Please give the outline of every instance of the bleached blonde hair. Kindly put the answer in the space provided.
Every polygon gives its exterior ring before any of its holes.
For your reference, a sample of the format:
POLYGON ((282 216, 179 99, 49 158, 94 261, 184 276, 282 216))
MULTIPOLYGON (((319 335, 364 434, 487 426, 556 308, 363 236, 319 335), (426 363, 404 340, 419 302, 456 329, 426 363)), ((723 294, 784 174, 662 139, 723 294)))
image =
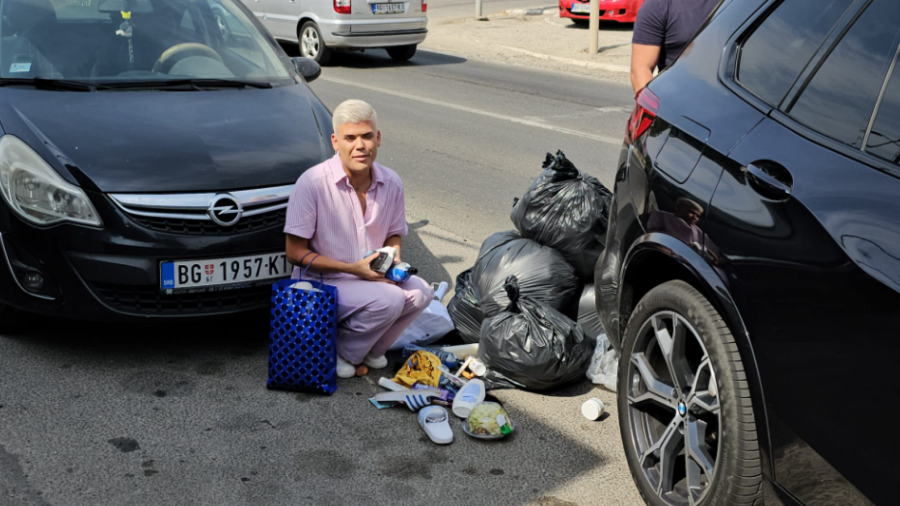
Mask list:
POLYGON ((351 123, 370 122, 377 131, 377 114, 373 107, 365 101, 354 99, 343 101, 333 112, 333 130, 335 134, 339 131, 339 127, 345 124, 351 123))

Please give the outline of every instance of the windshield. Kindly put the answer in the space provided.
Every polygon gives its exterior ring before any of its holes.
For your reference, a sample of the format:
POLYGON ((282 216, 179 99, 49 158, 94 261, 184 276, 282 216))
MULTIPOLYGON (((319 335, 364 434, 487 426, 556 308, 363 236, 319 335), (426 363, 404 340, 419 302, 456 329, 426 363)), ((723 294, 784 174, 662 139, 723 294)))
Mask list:
POLYGON ((0 79, 61 79, 71 81, 148 83, 190 79, 239 80, 257 82, 271 82, 292 79, 269 38, 263 35, 234 0, 0 0, 0 79))

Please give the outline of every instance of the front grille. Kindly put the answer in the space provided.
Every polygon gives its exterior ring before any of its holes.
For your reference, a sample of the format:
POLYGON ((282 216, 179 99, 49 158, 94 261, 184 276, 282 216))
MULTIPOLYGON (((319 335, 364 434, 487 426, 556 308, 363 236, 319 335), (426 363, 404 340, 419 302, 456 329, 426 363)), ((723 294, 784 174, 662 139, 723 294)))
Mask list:
POLYGON ((144 227, 157 231, 176 234, 222 236, 283 227, 286 217, 286 210, 293 185, 219 193, 157 194, 109 194, 110 199, 134 221, 144 227))
POLYGON ((223 227, 211 221, 146 217, 142 216, 130 216, 134 221, 145 227, 156 231, 179 234, 194 235, 229 235, 273 228, 282 228, 286 220, 286 212, 283 208, 276 211, 244 218, 235 225, 230 227, 223 227))
POLYGON ((184 293, 168 295, 161 293, 156 286, 138 286, 103 284, 93 284, 89 287, 107 305, 122 312, 145 315, 180 315, 184 316, 201 315, 208 315, 254 309, 265 307, 270 303, 272 290, 270 284, 259 286, 209 292, 193 293, 184 293))

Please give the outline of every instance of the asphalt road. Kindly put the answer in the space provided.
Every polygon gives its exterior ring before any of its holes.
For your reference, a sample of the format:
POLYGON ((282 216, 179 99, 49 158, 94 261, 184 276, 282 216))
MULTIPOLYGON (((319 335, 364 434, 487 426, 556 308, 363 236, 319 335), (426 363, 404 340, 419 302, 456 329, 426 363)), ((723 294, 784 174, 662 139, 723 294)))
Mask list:
MULTIPOLYGON (((616 419, 615 396, 585 382, 547 396, 509 390, 497 394, 518 426, 514 437, 494 444, 467 439, 454 419, 455 443, 441 448, 426 440, 413 414, 402 408, 378 411, 366 401, 378 391, 377 375, 341 381, 333 398, 265 390, 267 327, 265 312, 225 320, 177 326, 99 325, 45 320, 25 335, 0 337, 0 506, 46 505, 361 505, 376 504, 561 505, 631 505, 639 501, 623 458, 616 419), (590 423, 580 415, 580 403, 593 395, 604 399, 612 416, 590 423)), ((450 280, 472 263, 481 241, 491 233, 511 228, 508 215, 513 197, 519 196, 538 173, 545 153, 562 148, 577 165, 610 185, 631 100, 629 88, 589 79, 470 61, 421 51, 409 64, 394 64, 380 51, 345 56, 337 67, 328 67, 312 88, 330 108, 349 97, 367 100, 377 108, 383 139, 378 161, 396 170, 405 181, 411 231, 403 258, 419 266, 428 281, 450 280)))

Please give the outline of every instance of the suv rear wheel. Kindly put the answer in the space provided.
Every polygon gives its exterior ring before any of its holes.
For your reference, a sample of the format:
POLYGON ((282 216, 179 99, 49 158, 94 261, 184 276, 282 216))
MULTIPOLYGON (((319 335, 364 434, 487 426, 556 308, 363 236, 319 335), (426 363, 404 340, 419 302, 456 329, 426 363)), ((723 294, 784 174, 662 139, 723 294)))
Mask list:
POLYGON ((752 405, 741 357, 728 327, 712 305, 695 289, 683 281, 670 281, 653 289, 639 302, 630 319, 623 339, 618 381, 618 401, 620 428, 629 466, 639 490, 647 503, 656 506, 711 506, 756 505, 761 503, 761 464, 752 405))
POLYGON ((302 25, 299 34, 299 40, 301 55, 314 60, 321 65, 327 64, 332 56, 333 50, 327 47, 321 33, 321 30, 315 22, 309 21, 302 25))

